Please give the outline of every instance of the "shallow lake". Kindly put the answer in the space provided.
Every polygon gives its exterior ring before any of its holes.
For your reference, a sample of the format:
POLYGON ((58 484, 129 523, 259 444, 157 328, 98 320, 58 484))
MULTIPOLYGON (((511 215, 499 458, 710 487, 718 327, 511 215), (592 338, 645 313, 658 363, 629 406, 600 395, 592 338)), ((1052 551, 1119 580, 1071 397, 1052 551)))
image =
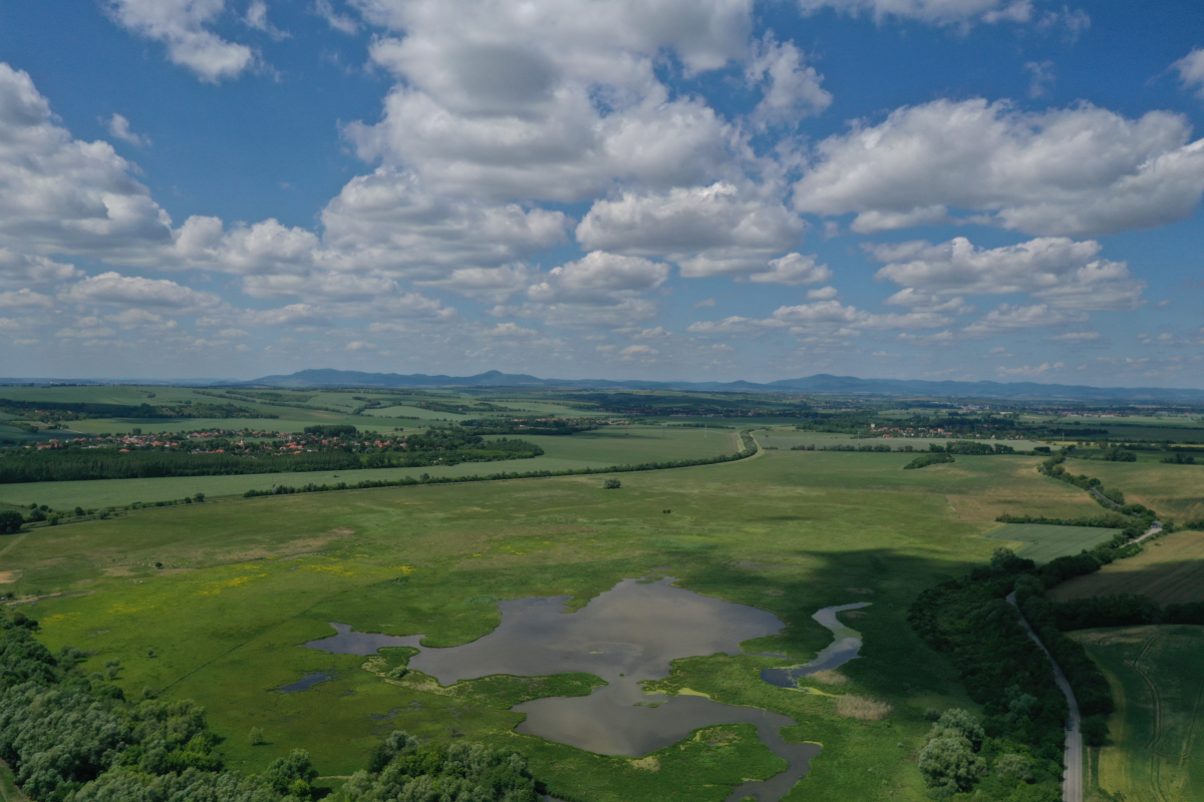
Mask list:
MULTIPOLYGON (((781 799, 808 770, 811 759, 821 750, 818 744, 785 741, 780 730, 796 723, 792 718, 760 709, 723 704, 701 696, 644 693, 641 683, 667 677, 674 659, 723 653, 739 654, 742 641, 778 633, 785 624, 765 610, 701 595, 678 587, 668 578, 652 583, 626 579, 575 611, 566 610, 567 597, 543 597, 501 602, 501 623, 490 633, 471 643, 449 648, 422 648, 420 636, 392 636, 356 632, 343 624, 334 624, 337 634, 305 645, 330 652, 367 655, 383 647, 404 646, 420 649, 407 665, 445 684, 500 674, 535 676, 580 672, 598 676, 607 683, 587 696, 541 698, 514 707, 526 717, 516 730, 600 754, 640 756, 676 743, 700 727, 740 723, 753 725, 764 744, 787 763, 788 769, 765 781, 750 781, 733 790, 728 800, 751 797, 762 802, 781 799)), ((833 668, 857 655, 861 638, 834 618, 839 611, 863 607, 865 603, 826 608, 815 619, 834 632, 837 641, 804 668, 773 669, 787 674, 764 678, 776 685, 793 685, 798 673, 833 668)))

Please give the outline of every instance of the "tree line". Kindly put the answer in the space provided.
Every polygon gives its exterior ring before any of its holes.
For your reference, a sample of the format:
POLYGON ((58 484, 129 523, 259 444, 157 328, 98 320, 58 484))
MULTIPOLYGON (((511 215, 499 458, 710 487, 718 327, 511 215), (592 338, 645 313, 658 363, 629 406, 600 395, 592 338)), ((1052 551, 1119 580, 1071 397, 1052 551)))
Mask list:
POLYGON ((325 492, 352 489, 366 489, 390 487, 513 479, 648 471, 722 463, 745 459, 757 453, 757 446, 750 433, 744 430, 741 435, 741 451, 711 457, 653 462, 614 466, 578 468, 558 470, 514 471, 482 475, 476 474, 457 476, 433 476, 424 473, 419 477, 406 476, 395 479, 372 479, 355 482, 321 483, 310 483, 300 486, 277 485, 269 489, 251 489, 243 493, 245 498, 315 492, 325 492))

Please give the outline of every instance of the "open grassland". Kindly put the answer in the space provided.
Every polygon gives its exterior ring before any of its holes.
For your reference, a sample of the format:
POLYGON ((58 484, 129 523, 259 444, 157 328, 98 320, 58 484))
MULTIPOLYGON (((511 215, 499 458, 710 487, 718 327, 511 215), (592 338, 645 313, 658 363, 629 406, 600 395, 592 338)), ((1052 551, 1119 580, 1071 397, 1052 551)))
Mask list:
POLYGON ((1204 663, 1204 627, 1177 626, 1173 627, 1140 627, 1086 631, 1075 635, 1108 676, 1118 708, 1109 721, 1111 745, 1088 751, 1086 784, 1089 800, 1125 800, 1129 802, 1199 802, 1204 796, 1204 684, 1201 680, 1201 667, 1204 663))
POLYGON ((1106 542, 1121 530, 1091 527, 1032 524, 1004 524, 987 532, 986 537, 1000 541, 1020 556, 1042 564, 1058 557, 1077 554, 1106 542))
POLYGON ((1204 532, 1192 531, 1178 531, 1143 544, 1144 550, 1137 556, 1115 562, 1106 566, 1096 573, 1072 579, 1058 586, 1050 592, 1050 597, 1057 601, 1088 597, 1119 594, 1145 595, 1162 603, 1204 601, 1204 532))
POLYGON ((1124 493, 1126 501, 1141 503, 1176 521, 1204 520, 1204 464, 1184 465, 1144 462, 1127 463, 1072 459, 1067 462, 1067 470, 1077 474, 1086 474, 1100 479, 1106 487, 1118 489, 1124 493))
POLYGON ((200 492, 211 498, 242 494, 249 490, 268 490, 277 485, 300 486, 308 483, 321 484, 354 483, 365 480, 395 480, 407 477, 454 477, 512 472, 559 471, 676 460, 708 458, 739 451, 738 434, 728 430, 634 426, 588 431, 569 436, 522 436, 524 440, 538 444, 546 453, 536 458, 422 467, 134 479, 0 484, 0 503, 27 505, 31 503, 46 504, 55 509, 94 508, 179 499, 200 492))
POLYGON ((30 532, 1 558, 13 592, 46 597, 22 608, 41 621, 50 647, 73 644, 92 652, 91 665, 121 660, 121 685, 133 696, 150 687, 169 697, 195 698, 207 708, 233 766, 259 767, 296 746, 309 749, 325 775, 343 775, 363 764, 381 736, 395 727, 438 740, 477 739, 521 750, 558 796, 612 802, 721 799, 741 779, 771 774, 776 760, 745 726, 709 728, 642 761, 596 755, 512 732, 520 717, 508 708, 529 697, 584 692, 590 681, 580 676, 533 678, 493 677, 441 688, 417 674, 389 682, 380 676, 403 657, 394 652, 375 660, 310 651, 298 645, 331 632, 328 621, 393 634, 423 633, 431 646, 469 642, 497 626, 498 600, 564 594, 580 604, 626 577, 673 576, 686 588, 772 611, 788 624, 781 634, 748 644, 747 655, 697 657, 679 662, 665 685, 790 715, 800 723, 787 737, 822 742, 824 751, 790 799, 817 802, 926 797, 914 760, 929 727, 925 710, 967 704, 952 669, 913 634, 904 617, 918 591, 989 557, 997 542, 981 536, 999 513, 1020 509, 1047 515, 1085 515, 1095 508, 1082 492, 1038 475, 1031 457, 969 457, 920 471, 904 471, 908 455, 763 451, 763 455, 735 463, 622 475, 622 490, 603 490, 601 477, 565 477, 244 499, 130 513, 123 517, 30 532), (818 607, 860 600, 873 602, 853 624, 865 635, 864 656, 841 669, 848 682, 805 694, 761 682, 759 668, 805 661, 830 642, 830 634, 809 618, 818 607), (318 670, 335 677, 299 694, 273 690, 318 670), (866 719, 842 695, 871 700, 878 714, 866 719), (253 747, 246 737, 251 727, 261 727, 271 743, 253 747))

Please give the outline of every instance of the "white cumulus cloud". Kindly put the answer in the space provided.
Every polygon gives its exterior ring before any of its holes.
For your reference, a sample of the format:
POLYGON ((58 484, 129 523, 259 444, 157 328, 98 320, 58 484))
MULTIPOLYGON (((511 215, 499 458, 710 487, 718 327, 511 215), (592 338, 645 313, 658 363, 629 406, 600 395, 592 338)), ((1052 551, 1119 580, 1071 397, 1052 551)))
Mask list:
POLYGON ((855 124, 850 131, 820 142, 811 166, 794 188, 794 204, 800 211, 828 215, 856 213, 855 231, 896 228, 930 221, 959 210, 971 219, 1034 234, 1069 236, 1120 231, 1159 225, 1186 217, 1195 209, 1204 190, 1204 140, 1191 140, 1191 127, 1181 115, 1152 111, 1134 120, 1088 104, 1036 113, 1023 112, 1008 104, 974 99, 962 101, 940 100, 896 110, 878 125, 855 124))
MULTIPOLYGON (((209 28, 225 12, 225 0, 104 0, 111 18, 136 35, 162 43, 166 47, 169 61, 191 71, 204 81, 214 83, 237 76, 254 65, 256 57, 251 47, 223 39, 209 28)), ((262 17, 266 24, 266 7, 262 17)), ((249 11, 248 19, 254 18, 249 11)))

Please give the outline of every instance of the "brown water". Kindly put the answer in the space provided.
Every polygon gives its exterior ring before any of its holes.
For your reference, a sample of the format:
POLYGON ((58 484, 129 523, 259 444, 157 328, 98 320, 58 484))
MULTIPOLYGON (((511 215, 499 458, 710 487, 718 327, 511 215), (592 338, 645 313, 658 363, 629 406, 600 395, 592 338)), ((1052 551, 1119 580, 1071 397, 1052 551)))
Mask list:
POLYGON ((641 683, 667 677, 674 659, 723 653, 739 655, 741 642, 779 632, 783 621, 763 610, 708 597, 674 586, 670 578, 655 582, 623 581, 572 613, 565 608, 567 597, 535 598, 502 602, 499 627, 476 641, 452 648, 423 648, 419 636, 398 637, 355 632, 344 625, 335 624, 337 635, 307 643, 310 647, 339 653, 368 654, 386 646, 411 646, 421 651, 409 660, 409 667, 434 677, 442 684, 500 674, 539 676, 576 672, 596 675, 608 683, 584 697, 548 697, 520 704, 513 709, 526 715, 517 731, 604 755, 642 756, 682 740, 699 728, 723 724, 751 724, 767 747, 785 761, 787 769, 765 781, 750 781, 731 791, 730 802, 748 797, 764 802, 781 799, 808 770, 810 761, 820 750, 820 745, 785 741, 780 729, 796 724, 791 718, 764 710, 724 704, 700 696, 645 694, 641 683))

